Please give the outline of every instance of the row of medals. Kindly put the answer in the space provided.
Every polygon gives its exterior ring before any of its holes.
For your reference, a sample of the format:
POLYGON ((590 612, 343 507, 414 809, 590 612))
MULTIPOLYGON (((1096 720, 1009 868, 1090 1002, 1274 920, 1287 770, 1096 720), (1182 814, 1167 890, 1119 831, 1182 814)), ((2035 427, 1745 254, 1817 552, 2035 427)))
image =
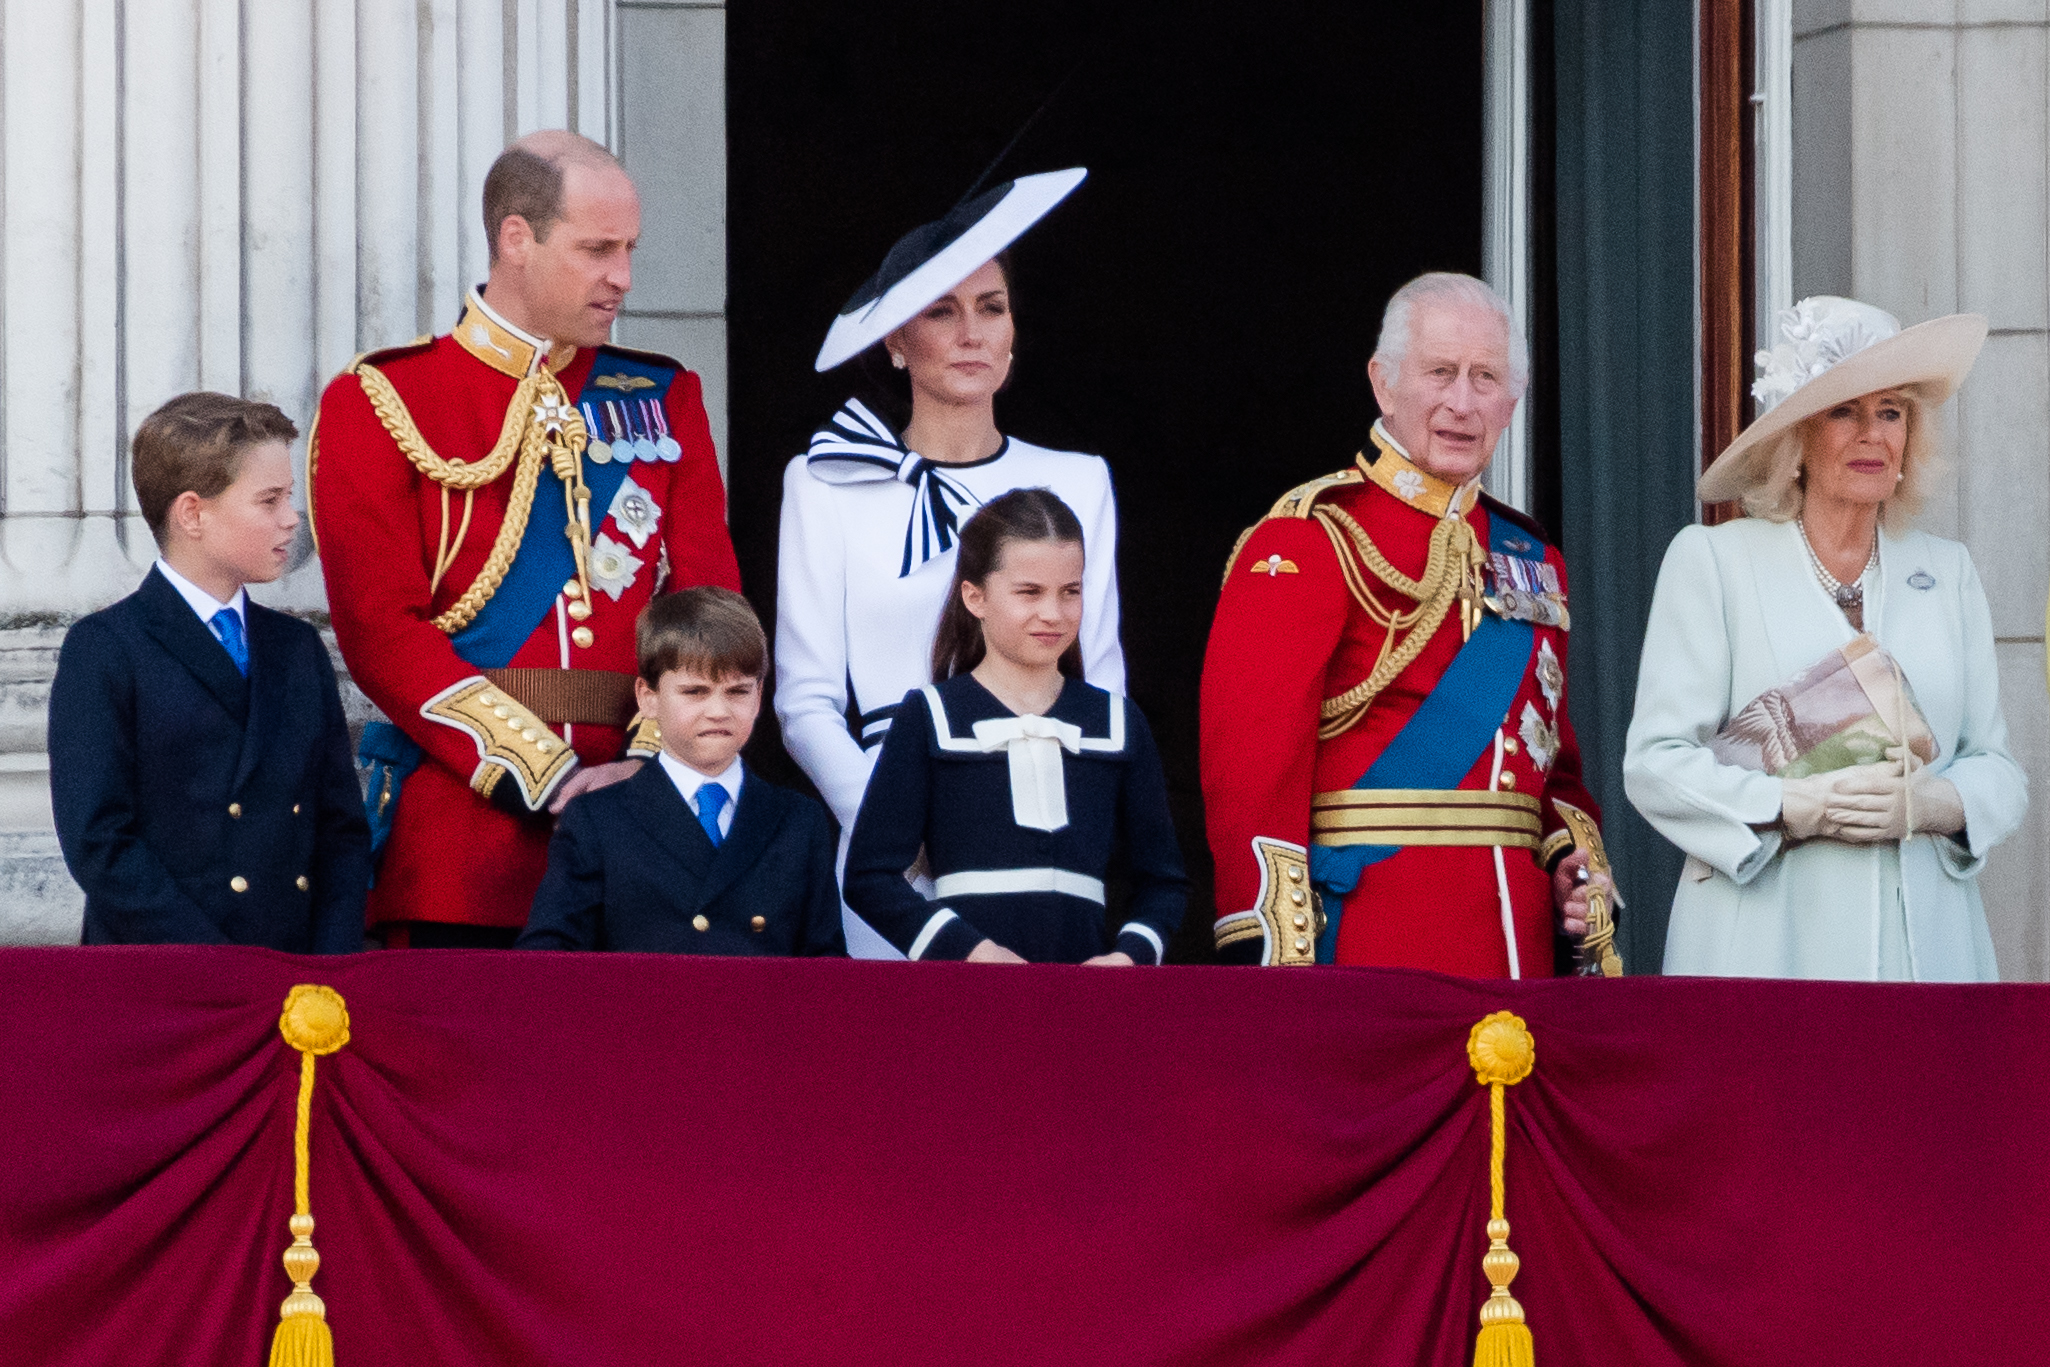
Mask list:
POLYGON ((608 464, 616 459, 625 462, 639 461, 649 463, 659 461, 673 463, 679 460, 683 451, 672 436, 664 435, 652 441, 646 437, 628 439, 615 443, 609 443, 601 439, 593 439, 588 443, 587 452, 595 463, 608 464))
MULTIPOLYGON (((628 436, 616 442, 609 442, 594 435, 587 444, 586 452, 596 464, 608 464, 614 461, 653 463, 658 461, 672 463, 679 461, 682 454, 680 444, 670 435, 664 433, 656 437, 628 436)), ((594 433, 604 430, 589 408, 584 408, 587 430, 594 433)))

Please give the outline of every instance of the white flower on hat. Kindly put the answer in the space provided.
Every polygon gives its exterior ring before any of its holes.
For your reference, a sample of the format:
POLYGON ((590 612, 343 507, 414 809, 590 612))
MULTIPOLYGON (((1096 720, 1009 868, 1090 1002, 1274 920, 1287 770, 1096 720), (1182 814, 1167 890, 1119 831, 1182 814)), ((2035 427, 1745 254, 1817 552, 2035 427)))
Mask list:
POLYGON ((1813 296, 1779 313, 1777 320, 1781 341, 1769 350, 1756 352, 1755 361, 1761 372, 1751 391, 1764 413, 1831 368, 1873 344, 1897 335, 1902 329, 1898 320, 1884 310, 1853 300, 1832 296, 1813 296))

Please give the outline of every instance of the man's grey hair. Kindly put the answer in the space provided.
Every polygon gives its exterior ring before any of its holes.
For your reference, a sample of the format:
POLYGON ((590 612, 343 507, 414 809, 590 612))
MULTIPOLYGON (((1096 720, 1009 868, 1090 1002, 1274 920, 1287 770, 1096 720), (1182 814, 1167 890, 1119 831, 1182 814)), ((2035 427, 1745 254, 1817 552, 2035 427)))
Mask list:
POLYGON ((1413 308, 1420 302, 1444 305, 1461 305, 1492 312, 1502 323, 1508 340, 1509 382, 1512 394, 1520 399, 1527 388, 1530 372, 1529 349, 1506 301, 1485 282, 1464 273, 1430 272, 1413 279, 1398 289, 1388 302, 1373 356, 1389 370, 1391 380, 1398 374, 1409 347, 1413 308))

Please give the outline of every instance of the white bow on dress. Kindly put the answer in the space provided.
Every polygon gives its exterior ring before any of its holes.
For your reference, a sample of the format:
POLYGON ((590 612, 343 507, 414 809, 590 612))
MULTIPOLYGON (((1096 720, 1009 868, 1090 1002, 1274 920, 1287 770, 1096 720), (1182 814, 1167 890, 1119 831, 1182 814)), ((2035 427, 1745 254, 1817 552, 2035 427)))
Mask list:
POLYGON ((1019 826, 1048 832, 1058 831, 1068 824, 1062 752, 1080 754, 1082 733, 1078 726, 1042 716, 1033 715, 975 721, 972 728, 977 745, 985 752, 1007 751, 1014 818, 1019 826))

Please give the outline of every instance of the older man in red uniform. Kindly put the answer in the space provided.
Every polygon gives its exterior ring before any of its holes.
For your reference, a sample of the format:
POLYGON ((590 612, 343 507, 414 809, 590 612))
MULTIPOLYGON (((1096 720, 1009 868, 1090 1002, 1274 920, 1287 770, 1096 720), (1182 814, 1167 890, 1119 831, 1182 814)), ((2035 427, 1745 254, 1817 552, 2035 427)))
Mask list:
POLYGON ((491 271, 451 334, 363 356, 327 388, 309 447, 311 507, 337 640, 355 681, 391 721, 365 731, 373 833, 382 843, 368 918, 392 945, 508 945, 524 923, 545 865, 552 813, 577 792, 625 777, 660 748, 652 723, 635 715, 636 616, 657 593, 698 584, 740 587, 699 379, 669 358, 607 345, 630 280, 630 258, 640 232, 638 197, 627 174, 601 146, 566 132, 524 137, 494 163, 483 192, 491 271))
MULTIPOLYGON (((1291 491, 1240 540, 1229 565, 1202 679, 1202 772, 1218 899, 1217 950, 1226 962, 1399 965, 1481 977, 1550 975, 1555 928, 1587 934, 1590 861, 1602 869, 1598 810, 1584 787, 1564 690, 1569 621, 1564 560, 1533 521, 1479 492, 1479 482, 1524 387, 1528 360, 1500 298, 1472 277, 1434 273, 1409 283, 1391 300, 1369 374, 1383 416, 1354 465, 1291 491)), ((1601 906, 1591 956, 1616 969, 1601 906)), ((1597 870, 1590 884, 1608 894, 1608 878, 1597 870)))

